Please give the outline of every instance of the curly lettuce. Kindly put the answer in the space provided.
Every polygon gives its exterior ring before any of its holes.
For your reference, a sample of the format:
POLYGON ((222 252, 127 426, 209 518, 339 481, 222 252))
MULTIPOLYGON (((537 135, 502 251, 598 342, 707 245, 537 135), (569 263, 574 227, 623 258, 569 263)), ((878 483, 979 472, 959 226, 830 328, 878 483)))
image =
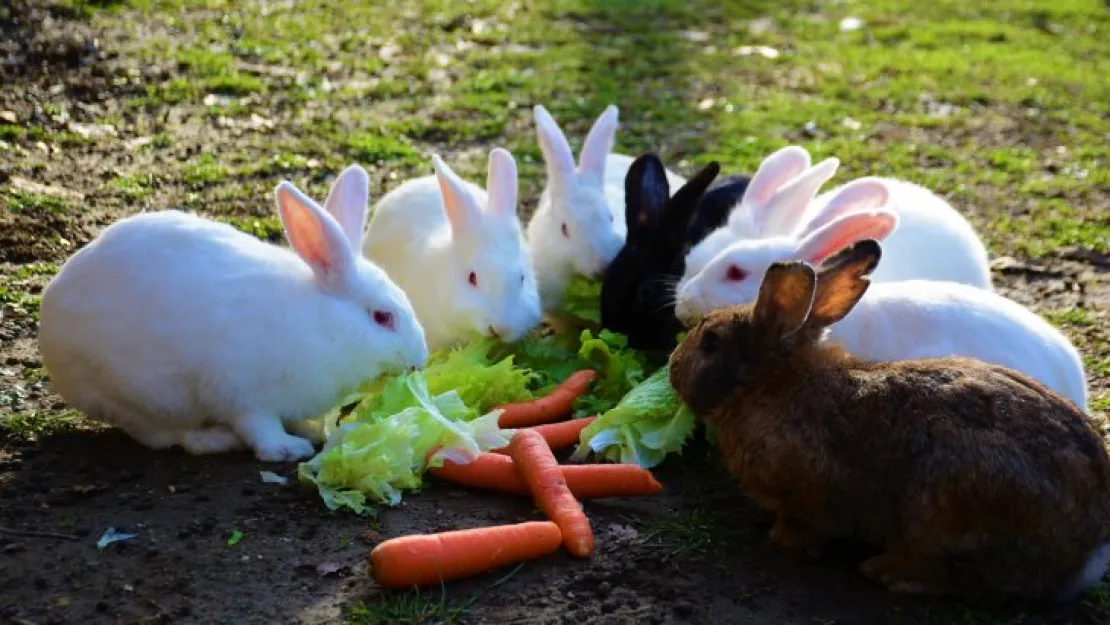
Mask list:
POLYGON ((695 424, 694 416, 681 401, 669 381, 669 368, 663 367, 627 393, 612 409, 607 411, 581 432, 579 445, 572 457, 580 461, 592 454, 611 462, 633 463, 645 468, 651 468, 661 463, 668 454, 678 452, 693 435, 695 424))
MULTIPOLYGON (((472 364, 466 366, 456 363, 448 368, 471 373, 459 378, 461 386, 475 399, 469 405, 455 388, 434 395, 424 372, 415 372, 387 379, 374 390, 353 394, 323 417, 323 431, 327 438, 324 448, 313 458, 299 465, 298 474, 301 480, 315 485, 326 506, 332 510, 347 508, 358 514, 376 514, 376 505, 394 506, 400 503, 403 491, 417 489, 422 485, 422 473, 443 460, 464 463, 472 461, 479 453, 507 445, 512 431, 498 427, 499 409, 483 414, 475 407, 484 403, 503 403, 494 391, 477 392, 473 387, 474 381, 481 378, 472 364), (341 421, 342 410, 353 403, 355 408, 341 421)), ((519 395, 520 388, 509 384, 501 391, 519 395)))
POLYGON ((594 278, 588 278, 581 275, 575 275, 568 284, 563 295, 562 310, 565 314, 597 324, 601 323, 600 308, 601 280, 594 278))

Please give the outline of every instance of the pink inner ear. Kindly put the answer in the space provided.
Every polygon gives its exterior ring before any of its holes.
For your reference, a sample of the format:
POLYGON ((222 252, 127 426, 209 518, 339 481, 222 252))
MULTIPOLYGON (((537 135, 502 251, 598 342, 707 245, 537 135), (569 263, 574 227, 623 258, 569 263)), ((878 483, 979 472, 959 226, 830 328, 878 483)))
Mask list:
POLYGON ((319 215, 286 189, 278 193, 281 215, 291 247, 324 283, 331 285, 339 278, 338 254, 340 246, 345 246, 347 242, 338 230, 330 237, 326 227, 320 220, 324 215, 321 211, 319 215))
POLYGON ((893 215, 885 213, 876 214, 853 214, 839 219, 822 228, 805 239, 799 247, 800 258, 814 265, 819 264, 828 257, 844 248, 861 240, 870 238, 881 241, 887 237, 897 224, 897 220, 893 215))

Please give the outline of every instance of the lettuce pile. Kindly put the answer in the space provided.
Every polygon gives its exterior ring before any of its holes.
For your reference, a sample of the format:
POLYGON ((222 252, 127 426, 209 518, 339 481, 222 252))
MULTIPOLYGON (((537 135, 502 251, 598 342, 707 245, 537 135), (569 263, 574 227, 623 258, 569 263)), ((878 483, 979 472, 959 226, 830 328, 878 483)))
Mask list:
MULTIPOLYGON (((445 460, 466 463, 484 451, 505 446, 514 431, 499 428, 496 406, 545 396, 577 370, 591 368, 600 374, 590 390, 576 401, 574 416, 599 415, 598 419, 583 431, 575 457, 594 455, 608 461, 634 463, 649 469, 658 464, 670 453, 679 451, 694 430, 694 421, 669 384, 666 367, 650 362, 646 355, 628 348, 626 337, 603 330, 596 335, 585 329, 580 336, 534 334, 508 346, 485 337, 464 347, 432 354, 425 370, 383 377, 367 382, 319 419, 326 445, 316 456, 298 466, 299 479, 315 486, 328 509, 347 508, 359 514, 375 514, 378 506, 399 505, 404 491, 421 488, 423 472, 445 460)), ((569 289, 580 294, 574 313, 580 316, 588 299, 596 307, 598 295, 586 281, 580 280, 569 289)))
POLYGON ((319 454, 298 466, 300 480, 314 484, 328 509, 348 508, 359 514, 376 513, 375 504, 398 505, 403 490, 418 489, 422 484, 421 476, 430 465, 446 459, 462 463, 472 461, 481 452, 506 445, 513 431, 498 428, 496 405, 531 399, 529 370, 514 367, 511 355, 495 362, 488 357, 493 342, 480 341, 463 348, 434 355, 424 370, 370 381, 321 418, 326 444, 319 454), (353 406, 349 414, 342 417, 344 410, 353 406))

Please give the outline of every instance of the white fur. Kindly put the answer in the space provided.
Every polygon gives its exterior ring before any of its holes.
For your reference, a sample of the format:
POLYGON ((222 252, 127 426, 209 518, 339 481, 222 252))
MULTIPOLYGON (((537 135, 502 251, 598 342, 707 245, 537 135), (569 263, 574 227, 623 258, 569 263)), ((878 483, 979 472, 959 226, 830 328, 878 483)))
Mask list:
POLYGON ((686 270, 679 284, 679 291, 701 273, 719 274, 724 260, 721 256, 732 244, 767 238, 801 238, 840 216, 853 212, 883 208, 898 215, 899 227, 884 242, 882 259, 871 279, 876 282, 918 279, 952 281, 992 290, 987 250, 968 221, 945 201, 930 191, 913 183, 887 178, 869 177, 861 178, 815 197, 820 186, 835 174, 839 161, 832 157, 810 168, 808 152, 797 146, 789 146, 774 153, 763 161, 738 207, 731 212, 728 224, 715 231, 690 251, 686 259, 686 270), (718 265, 710 271, 710 263, 718 265))
POLYGON ((115 424, 146 446, 159 449, 181 444, 190 453, 214 453, 249 446, 263 462, 309 457, 315 451, 310 441, 288 434, 283 426, 320 415, 363 380, 391 368, 422 366, 428 358, 423 333, 405 295, 380 269, 360 258, 349 242, 361 228, 367 206, 368 175, 354 165, 339 175, 327 202, 338 221, 286 181, 277 186, 274 197, 294 251, 262 242, 229 226, 175 210, 139 214, 114 223, 67 261, 43 293, 39 344, 53 387, 69 404, 97 420, 115 424), (374 322, 374 311, 393 314, 393 330, 374 322))
POLYGON ((512 156, 500 147, 490 152, 487 191, 458 177, 438 156, 432 157, 437 174, 409 180, 385 195, 376 206, 364 241, 364 254, 380 266, 406 292, 424 329, 430 350, 450 347, 474 335, 494 335, 513 342, 538 325, 541 318, 539 297, 528 249, 517 216, 517 170, 512 156), (469 285, 469 272, 475 272, 478 286, 469 285))
MULTIPOLYGON (((1039 381, 1076 404, 1082 410, 1087 411, 1087 385, 1081 357, 1076 349, 1063 334, 1040 316, 1023 306, 994 292, 955 282, 912 280, 872 284, 861 300, 845 318, 830 327, 829 338, 838 341, 850 352, 870 360, 885 361, 956 356, 971 357, 1017 370, 1039 381)), ((698 293, 696 280, 679 297, 679 316, 688 324, 711 310, 755 301, 764 275, 771 263, 790 257, 811 260, 812 254, 789 254, 789 247, 776 248, 767 242, 753 241, 746 257, 752 271, 745 282, 752 283, 727 291, 709 289, 698 293)), ((858 238, 881 238, 881 231, 862 232, 858 238)))
MULTIPOLYGON (((547 180, 537 208, 526 227, 544 311, 558 310, 567 282, 576 274, 592 277, 600 276, 623 246, 627 231, 625 221, 624 179, 634 159, 630 156, 612 153, 618 122, 618 108, 613 105, 608 106, 588 131, 577 166, 568 141, 556 122, 542 105, 535 105, 534 111, 538 140, 546 164, 547 180), (564 224, 568 234, 562 233, 564 224)), ((685 185, 685 179, 668 170, 667 174, 672 190, 685 185)))

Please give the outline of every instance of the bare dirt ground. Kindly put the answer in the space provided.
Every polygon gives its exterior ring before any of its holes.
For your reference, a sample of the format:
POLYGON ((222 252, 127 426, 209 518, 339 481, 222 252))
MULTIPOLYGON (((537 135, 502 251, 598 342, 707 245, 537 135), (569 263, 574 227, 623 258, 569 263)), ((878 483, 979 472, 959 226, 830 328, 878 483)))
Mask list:
MULTIPOLYGON (((176 70, 172 61, 154 65, 124 53, 134 41, 195 36, 169 22, 87 21, 80 4, 16 1, 0 11, 0 113, 10 116, 0 152, 0 288, 5 314, 0 323, 0 413, 9 419, 0 430, 0 623, 264 623, 387 622, 584 623, 1110 623, 1110 588, 1105 584, 1075 604, 987 606, 894 597, 857 575, 854 568, 866 552, 848 544, 815 562, 783 553, 766 543, 767 521, 723 474, 711 448, 699 443, 657 469, 667 492, 656 499, 596 501, 586 507, 599 536, 597 556, 584 562, 563 554, 421 594, 384 592, 366 576, 366 556, 374 544, 390 536, 541 518, 528 501, 463 490, 437 483, 374 520, 327 512, 313 491, 295 486, 295 465, 262 466, 246 454, 209 457, 146 450, 117 431, 83 423, 49 389, 35 346, 37 294, 62 261, 106 224, 142 208, 184 205, 201 208, 276 240, 267 194, 276 178, 291 169, 318 193, 337 169, 334 162, 281 164, 270 158, 292 145, 283 130, 302 110, 279 96, 269 100, 260 122, 248 113, 198 114, 196 103, 175 104, 150 85, 164 85, 176 70), (110 527, 138 535, 98 550, 96 540, 110 527), (292 477, 289 485, 262 483, 260 469, 292 477), (207 161, 206 153, 244 154, 231 165, 207 161), (135 110, 127 103, 154 94, 163 100, 135 110), (261 139, 248 127, 275 123, 261 139), (218 182, 233 167, 235 187, 218 182)), ((1000 291, 1065 323, 1091 361, 1092 397, 1106 397, 1110 260, 1101 247, 1076 244, 1033 259, 1014 247, 995 271, 1000 291)), ((374 190, 393 184, 387 168, 375 168, 374 190)), ((537 186, 531 183, 524 205, 534 206, 537 186)), ((531 140, 523 116, 514 132, 531 140)), ((272 70, 265 81, 293 81, 272 70)), ((1040 141, 1032 126, 1027 141, 1040 141)))

